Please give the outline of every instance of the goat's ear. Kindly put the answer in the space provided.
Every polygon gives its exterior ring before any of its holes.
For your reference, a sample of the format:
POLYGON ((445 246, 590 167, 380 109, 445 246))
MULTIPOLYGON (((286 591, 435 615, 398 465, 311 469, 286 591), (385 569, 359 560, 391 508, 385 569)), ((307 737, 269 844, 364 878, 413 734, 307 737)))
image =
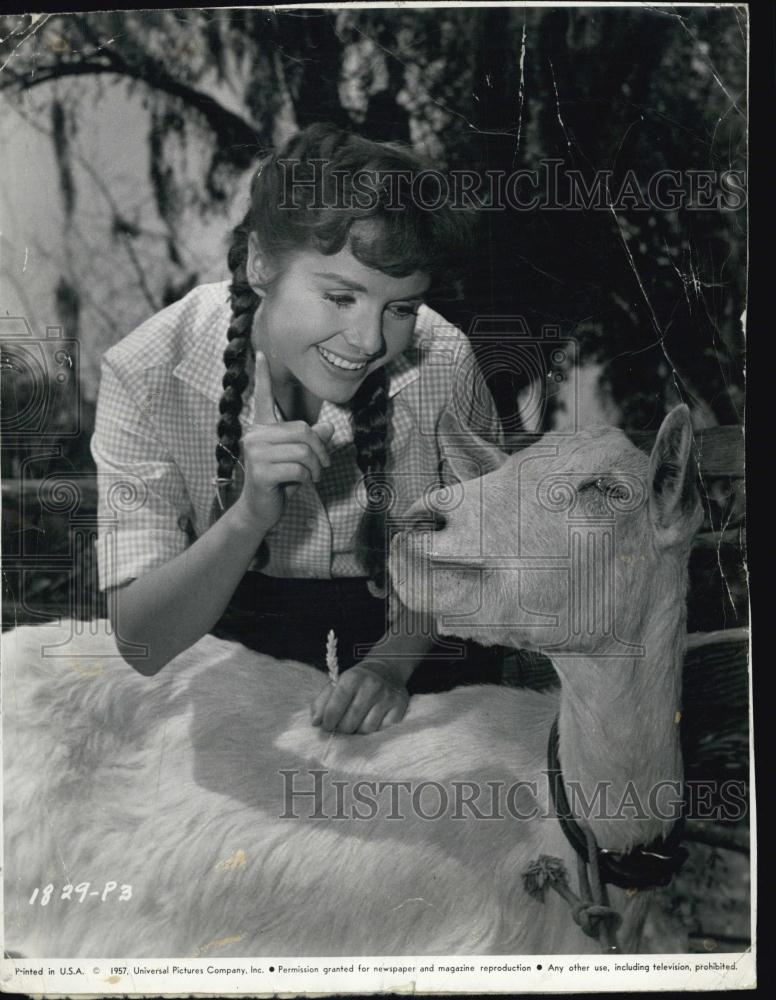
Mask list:
POLYGON ((445 411, 439 419, 437 430, 441 451, 453 474, 462 481, 480 477, 501 467, 508 455, 496 445, 484 439, 462 423, 449 411, 445 411))
POLYGON ((701 514, 695 479, 696 469, 692 451, 692 430, 689 408, 683 404, 674 408, 665 418, 659 430, 650 458, 649 481, 649 514, 657 542, 662 547, 673 545, 692 537, 697 529, 701 514))

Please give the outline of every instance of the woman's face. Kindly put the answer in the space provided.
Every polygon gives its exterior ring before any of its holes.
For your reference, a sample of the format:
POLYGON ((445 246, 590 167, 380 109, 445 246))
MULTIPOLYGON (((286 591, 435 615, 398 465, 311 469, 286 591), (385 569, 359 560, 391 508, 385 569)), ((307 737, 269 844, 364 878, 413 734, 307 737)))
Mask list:
POLYGON ((429 275, 419 272, 403 278, 395 278, 361 264, 347 248, 331 256, 312 250, 301 251, 292 257, 280 275, 268 284, 262 282, 263 267, 256 242, 251 241, 248 264, 248 279, 262 298, 254 322, 252 337, 254 347, 267 355, 274 385, 297 381, 315 398, 343 404, 351 399, 368 374, 401 354, 411 343, 418 308, 430 283, 429 275))

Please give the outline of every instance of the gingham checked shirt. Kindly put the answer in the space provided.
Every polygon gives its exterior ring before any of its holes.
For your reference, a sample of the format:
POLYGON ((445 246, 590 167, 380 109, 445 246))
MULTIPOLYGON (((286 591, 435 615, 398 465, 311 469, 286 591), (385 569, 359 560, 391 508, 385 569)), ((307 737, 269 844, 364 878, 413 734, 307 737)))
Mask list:
MULTIPOLYGON (((169 561, 191 545, 187 521, 199 538, 209 527, 216 469, 215 455, 227 330, 231 318, 227 282, 199 286, 148 320, 104 354, 92 447, 98 474, 98 570, 101 590, 125 583, 169 561)), ((428 488, 446 481, 444 443, 437 433, 439 419, 446 412, 490 441, 502 443, 502 433, 492 397, 485 387, 466 336, 425 305, 420 308, 411 346, 387 366, 392 410, 389 469, 395 496, 390 515, 401 515, 428 488)), ((303 484, 288 502, 283 516, 266 538, 270 558, 260 569, 270 576, 324 578, 367 575, 353 542, 363 510, 363 488, 355 457, 351 417, 348 408, 324 400, 319 417, 335 426, 330 448, 331 464, 316 484, 303 484)), ((253 418, 253 398, 249 390, 241 416, 246 429, 253 418)))

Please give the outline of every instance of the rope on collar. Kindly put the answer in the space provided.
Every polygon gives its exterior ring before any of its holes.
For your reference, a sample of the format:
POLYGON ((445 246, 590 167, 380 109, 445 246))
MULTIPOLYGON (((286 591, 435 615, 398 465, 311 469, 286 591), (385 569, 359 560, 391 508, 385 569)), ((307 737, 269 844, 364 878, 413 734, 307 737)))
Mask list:
MULTIPOLYGON (((621 888, 639 890, 668 885, 687 859, 688 853, 681 845, 684 823, 684 811, 674 825, 667 838, 658 837, 647 845, 639 845, 624 853, 597 848, 598 869, 601 881, 621 888)), ((548 745, 548 775, 553 803, 560 826, 566 838, 584 863, 589 863, 588 843, 586 834, 574 819, 565 790, 559 756, 559 740, 558 719, 557 715, 551 727, 548 745)))

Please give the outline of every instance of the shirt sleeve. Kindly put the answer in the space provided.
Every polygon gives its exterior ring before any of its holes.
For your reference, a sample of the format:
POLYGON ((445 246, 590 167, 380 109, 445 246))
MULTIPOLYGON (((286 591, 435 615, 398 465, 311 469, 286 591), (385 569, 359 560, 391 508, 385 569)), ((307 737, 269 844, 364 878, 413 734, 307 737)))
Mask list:
POLYGON ((187 548, 190 541, 184 526, 193 513, 181 470, 161 442, 159 435, 110 363, 104 358, 96 411, 95 431, 90 443, 91 452, 97 467, 98 517, 97 561, 100 591, 128 582, 169 561, 187 548))

